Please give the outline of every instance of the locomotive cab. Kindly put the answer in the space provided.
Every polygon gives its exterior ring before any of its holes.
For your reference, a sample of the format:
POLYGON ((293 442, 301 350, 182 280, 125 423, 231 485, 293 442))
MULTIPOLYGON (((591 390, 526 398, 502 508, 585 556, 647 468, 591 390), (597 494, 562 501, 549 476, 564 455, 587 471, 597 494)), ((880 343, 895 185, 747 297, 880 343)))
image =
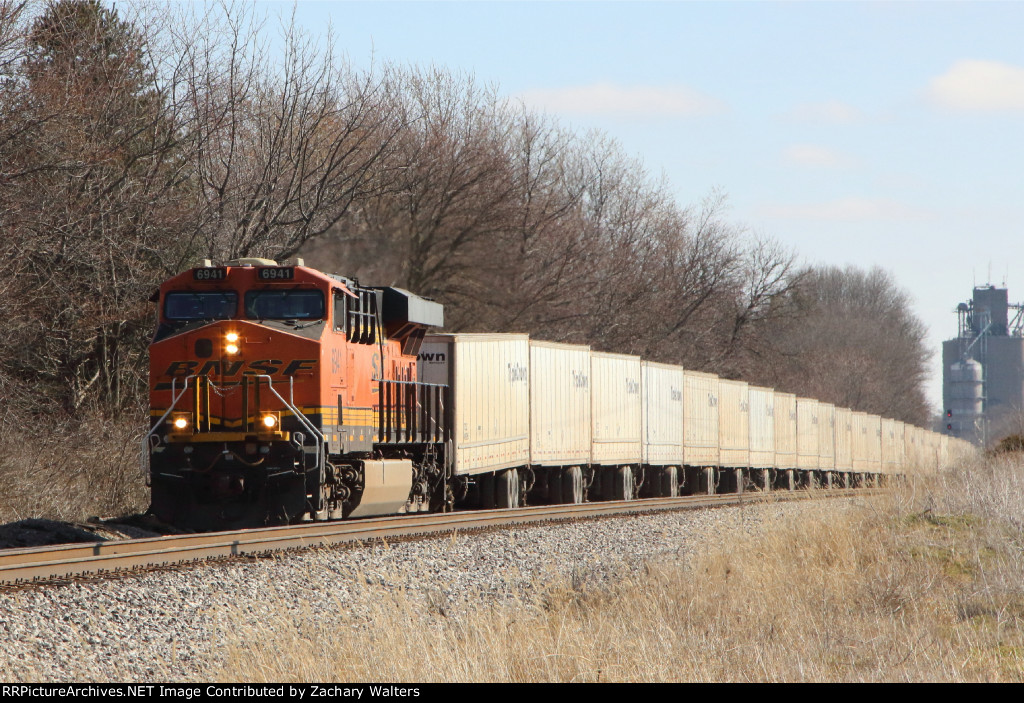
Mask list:
POLYGON ((154 515, 184 529, 229 529, 321 519, 422 510, 444 505, 444 456, 444 387, 417 382, 415 356, 427 327, 443 325, 442 306, 399 289, 361 287, 356 281, 306 268, 301 260, 282 264, 266 259, 240 259, 217 267, 208 261, 165 282, 154 299, 158 304, 158 324, 150 350, 151 428, 144 440, 154 515))

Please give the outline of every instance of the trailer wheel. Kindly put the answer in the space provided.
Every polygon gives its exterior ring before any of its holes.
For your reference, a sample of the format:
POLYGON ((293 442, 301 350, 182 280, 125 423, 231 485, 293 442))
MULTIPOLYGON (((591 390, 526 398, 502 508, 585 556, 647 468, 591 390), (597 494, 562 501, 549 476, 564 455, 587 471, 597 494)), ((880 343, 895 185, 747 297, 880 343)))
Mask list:
POLYGON ((679 494, 679 485, 677 468, 670 466, 663 469, 661 480, 661 495, 664 497, 677 497, 679 494))
POLYGON ((578 504, 583 502, 583 476, 581 468, 577 466, 573 466, 565 469, 562 475, 561 497, 563 502, 567 504, 578 504))
POLYGON ((514 508, 518 507, 520 503, 519 478, 517 470, 513 468, 504 471, 497 475, 496 498, 497 508, 514 508))
POLYGON ((635 492, 634 485, 634 476, 631 467, 630 466, 620 467, 614 472, 612 480, 612 499, 617 500, 632 500, 635 492))

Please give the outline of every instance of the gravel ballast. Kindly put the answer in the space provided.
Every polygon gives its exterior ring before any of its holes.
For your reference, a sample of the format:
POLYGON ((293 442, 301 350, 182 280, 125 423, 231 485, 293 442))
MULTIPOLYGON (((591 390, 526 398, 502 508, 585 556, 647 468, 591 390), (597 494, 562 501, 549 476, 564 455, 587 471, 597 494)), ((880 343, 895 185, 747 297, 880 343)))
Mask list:
POLYGON ((369 599, 380 598, 381 590, 403 590, 412 598, 428 598, 433 607, 455 612, 469 600, 518 598, 555 577, 583 578, 598 584, 652 560, 678 560, 707 540, 719 541, 736 530, 749 531, 784 511, 802 510, 806 504, 786 502, 548 524, 333 549, 319 549, 267 558, 152 572, 116 579, 91 581, 0 592, 0 677, 4 681, 206 681, 224 647, 229 630, 246 625, 239 618, 262 624, 286 611, 357 621, 369 612, 369 599))

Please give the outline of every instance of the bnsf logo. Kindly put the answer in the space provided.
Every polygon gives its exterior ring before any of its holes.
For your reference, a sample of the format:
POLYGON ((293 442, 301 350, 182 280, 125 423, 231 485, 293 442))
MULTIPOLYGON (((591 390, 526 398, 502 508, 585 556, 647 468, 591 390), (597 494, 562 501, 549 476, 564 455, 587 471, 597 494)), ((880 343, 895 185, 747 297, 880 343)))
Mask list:
POLYGON ((317 361, 313 359, 300 359, 288 361, 270 359, 247 362, 239 361, 222 362, 214 360, 204 362, 200 369, 198 361, 173 361, 162 375, 167 376, 212 375, 234 376, 244 372, 254 372, 258 374, 272 375, 279 373, 289 376, 305 371, 313 371, 316 367, 317 361))

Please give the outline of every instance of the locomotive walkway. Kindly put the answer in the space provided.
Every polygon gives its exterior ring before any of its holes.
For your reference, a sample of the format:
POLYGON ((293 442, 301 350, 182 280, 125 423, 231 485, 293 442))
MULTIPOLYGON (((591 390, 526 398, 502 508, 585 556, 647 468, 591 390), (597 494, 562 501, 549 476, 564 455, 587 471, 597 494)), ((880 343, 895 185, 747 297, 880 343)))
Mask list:
POLYGON ((334 522, 322 522, 248 530, 206 533, 4 550, 0 551, 0 587, 65 581, 86 577, 116 577, 142 570, 192 564, 241 556, 267 556, 281 551, 391 538, 405 538, 457 531, 466 531, 513 525, 663 511, 709 508, 746 503, 872 495, 878 489, 821 489, 813 491, 752 492, 737 494, 703 495, 492 510, 481 510, 436 514, 416 514, 334 522))

